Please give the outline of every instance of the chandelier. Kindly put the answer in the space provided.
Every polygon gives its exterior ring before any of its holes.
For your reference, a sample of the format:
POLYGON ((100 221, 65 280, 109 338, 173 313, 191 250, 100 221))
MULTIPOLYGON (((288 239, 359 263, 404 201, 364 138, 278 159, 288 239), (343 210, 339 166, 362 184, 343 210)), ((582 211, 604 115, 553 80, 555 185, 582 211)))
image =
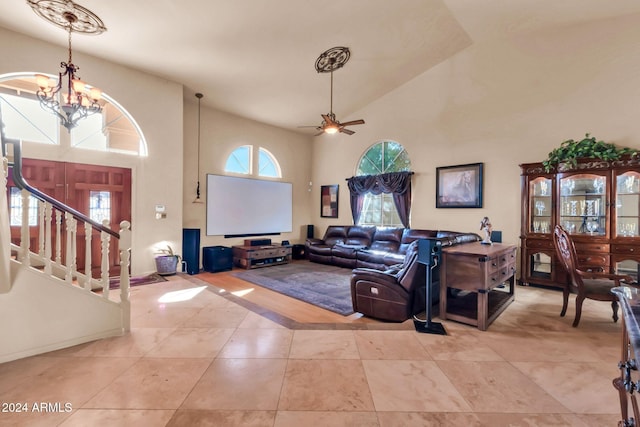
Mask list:
POLYGON ((68 32, 68 61, 60 63, 61 69, 57 83, 53 82, 48 76, 40 74, 36 75, 36 83, 39 88, 36 93, 42 107, 58 116, 62 125, 69 131, 76 126, 78 121, 88 116, 102 111, 102 106, 99 102, 102 96, 101 90, 88 85, 76 74, 79 69, 72 61, 72 31, 88 34, 99 34, 107 30, 102 20, 89 10, 69 0, 26 0, 34 12, 44 19, 53 24, 64 29, 68 32))

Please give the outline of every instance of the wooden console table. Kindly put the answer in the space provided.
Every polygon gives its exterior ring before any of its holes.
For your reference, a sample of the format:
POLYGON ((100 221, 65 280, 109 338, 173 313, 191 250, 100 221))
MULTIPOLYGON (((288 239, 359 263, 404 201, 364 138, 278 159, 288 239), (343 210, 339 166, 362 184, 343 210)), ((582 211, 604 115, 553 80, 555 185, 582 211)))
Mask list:
POLYGON ((291 258, 292 250, 290 246, 278 246, 271 245, 267 246, 232 246, 233 258, 234 265, 242 268, 249 269, 278 265, 288 263, 291 258))
POLYGON ((442 248, 442 263, 440 269, 440 310, 439 317, 444 320, 449 319, 476 326, 483 331, 499 316, 514 299, 516 260, 516 246, 497 243, 490 245, 483 245, 479 242, 474 242, 442 248), (460 291, 450 291, 449 287, 460 291))

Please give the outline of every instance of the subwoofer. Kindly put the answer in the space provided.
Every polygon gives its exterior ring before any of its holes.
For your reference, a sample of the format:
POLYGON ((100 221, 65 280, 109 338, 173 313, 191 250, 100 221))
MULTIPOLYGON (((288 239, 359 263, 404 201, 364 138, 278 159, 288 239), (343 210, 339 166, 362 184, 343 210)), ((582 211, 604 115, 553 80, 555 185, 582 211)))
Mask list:
POLYGON ((307 238, 314 238, 314 225, 307 225, 307 238))
POLYGON ((232 269, 233 265, 233 255, 232 248, 223 246, 211 246, 203 248, 203 270, 209 272, 218 272, 232 269))

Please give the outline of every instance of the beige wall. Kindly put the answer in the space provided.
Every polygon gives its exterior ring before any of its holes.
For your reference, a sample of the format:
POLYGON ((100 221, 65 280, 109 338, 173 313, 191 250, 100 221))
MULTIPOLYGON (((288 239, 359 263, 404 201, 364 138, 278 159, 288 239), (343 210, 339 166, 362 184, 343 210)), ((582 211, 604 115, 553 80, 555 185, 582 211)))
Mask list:
MULTIPOLYGON (((270 237, 275 243, 285 239, 293 243, 303 243, 306 236, 306 226, 311 220, 309 182, 311 178, 311 154, 312 142, 311 137, 302 135, 208 108, 203 106, 201 112, 200 184, 202 200, 206 200, 206 174, 224 175, 225 164, 228 156, 238 147, 244 145, 253 145, 255 150, 262 147, 271 152, 280 164, 283 182, 292 182, 293 196, 293 217, 292 232, 270 237)), ((197 99, 194 93, 185 91, 184 120, 184 168, 185 172, 183 190, 184 228, 201 228, 201 247, 219 245, 228 246, 242 244, 244 238, 228 238, 206 235, 206 204, 192 204, 196 196, 197 174, 197 99)), ((248 207, 252 201, 247 200, 248 207)))
POLYGON ((520 230, 520 163, 543 161, 551 150, 567 139, 582 139, 587 131, 600 140, 640 149, 640 17, 632 16, 555 31, 477 43, 349 117, 339 117, 344 121, 359 118, 366 119, 367 125, 354 127, 355 135, 322 136, 315 139, 313 153, 312 221, 319 227, 315 234, 322 234, 328 224, 350 224, 349 196, 344 179, 353 175, 360 156, 373 143, 386 139, 400 142, 409 152, 414 172, 413 191, 412 227, 479 232, 481 217, 489 215, 495 230, 503 230, 503 241, 517 243, 520 230), (484 162, 484 204, 482 209, 435 209, 435 167, 484 162), (319 185, 340 184, 340 219, 319 218, 319 185))
MULTIPOLYGON (((640 125, 636 117, 640 114, 640 27, 637 15, 543 33, 479 42, 348 117, 341 116, 337 105, 336 112, 342 121, 363 117, 368 124, 354 128, 356 134, 312 138, 207 108, 202 108, 201 153, 201 189, 204 196, 206 173, 223 174, 225 159, 232 150, 243 143, 265 147, 275 155, 283 170, 283 180, 294 183, 293 232, 277 238, 303 242, 307 223, 316 225, 316 235, 321 235, 328 224, 351 224, 351 218, 345 178, 352 176, 360 156, 371 145, 387 138, 402 143, 411 156, 414 175, 412 227, 478 231, 481 217, 490 216, 495 229, 503 231, 505 241, 517 243, 520 224, 520 163, 540 161, 566 138, 580 139, 587 132, 608 142, 640 149, 640 125), (435 167, 478 162, 485 164, 483 209, 435 209, 435 167), (319 194, 321 185, 340 184, 339 219, 320 218, 319 194)), ((180 251, 181 228, 202 228, 202 246, 238 244, 241 240, 205 235, 205 206, 190 203, 195 198, 197 135, 197 99, 178 84, 76 53, 75 58, 87 80, 102 89, 123 105, 137 120, 149 144, 149 157, 144 159, 107 155, 72 154, 76 161, 128 166, 133 169, 134 272, 153 271, 153 244, 166 239, 180 251), (165 204, 168 216, 166 220, 154 220, 154 205, 165 204)), ((37 71, 53 73, 64 54, 64 49, 0 29, 0 72, 37 71)), ((40 155, 36 148, 26 151, 32 158, 40 155)), ((47 152, 46 158, 63 157, 47 152)))
MULTIPOLYGON (((149 156, 143 158, 111 153, 102 153, 84 150, 63 150, 38 144, 24 144, 24 157, 128 167, 132 169, 132 227, 133 235, 132 274, 155 271, 154 259, 157 242, 167 241, 175 248, 181 248, 183 162, 182 139, 183 121, 182 85, 74 52, 74 60, 81 68, 82 76, 91 84, 100 88, 118 102, 136 119, 147 141, 149 156), (154 219, 155 204, 166 205, 168 215, 166 220, 158 221, 154 219)), ((0 30, 0 74, 15 72, 40 72, 52 74, 57 73, 60 61, 66 59, 66 49, 1 29, 0 30)))

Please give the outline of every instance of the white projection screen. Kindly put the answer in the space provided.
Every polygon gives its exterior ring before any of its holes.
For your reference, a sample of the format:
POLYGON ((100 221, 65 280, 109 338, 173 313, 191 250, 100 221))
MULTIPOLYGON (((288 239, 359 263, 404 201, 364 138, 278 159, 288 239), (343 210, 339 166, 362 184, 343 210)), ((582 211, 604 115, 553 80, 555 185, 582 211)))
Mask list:
POLYGON ((292 183, 207 174, 207 196, 206 235, 241 236, 274 234, 292 231, 292 183))

